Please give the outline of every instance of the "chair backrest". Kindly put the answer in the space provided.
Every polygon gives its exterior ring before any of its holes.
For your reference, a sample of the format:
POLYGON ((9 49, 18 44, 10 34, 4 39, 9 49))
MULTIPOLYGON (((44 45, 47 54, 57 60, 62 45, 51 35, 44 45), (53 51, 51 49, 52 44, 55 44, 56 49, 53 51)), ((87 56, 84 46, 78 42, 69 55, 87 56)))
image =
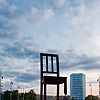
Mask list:
POLYGON ((48 73, 53 74, 57 74, 57 77, 59 77, 59 59, 57 54, 50 54, 44 53, 40 53, 40 58, 41 62, 40 60, 41 64, 40 62, 41 70, 41 79, 43 77, 43 73, 45 73, 50 74, 48 73), (50 71, 50 69, 51 69, 51 70, 50 71))

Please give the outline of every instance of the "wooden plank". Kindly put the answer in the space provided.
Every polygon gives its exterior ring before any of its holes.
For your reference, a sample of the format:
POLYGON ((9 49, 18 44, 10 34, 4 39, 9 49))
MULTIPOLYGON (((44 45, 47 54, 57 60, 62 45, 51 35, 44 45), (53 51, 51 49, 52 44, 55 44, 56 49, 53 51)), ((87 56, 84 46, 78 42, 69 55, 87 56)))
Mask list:
POLYGON ((46 56, 46 70, 48 73, 48 56, 46 56))
POLYGON ((53 73, 53 56, 51 56, 51 61, 52 71, 53 73))
POLYGON ((59 84, 57 84, 57 100, 59 100, 59 84))
POLYGON ((43 53, 39 53, 43 56, 50 56, 57 57, 59 55, 57 54, 53 54, 43 53))
POLYGON ((40 65, 41 69, 40 67, 41 71, 41 80, 40 93, 40 100, 42 100, 43 88, 42 80, 43 74, 43 57, 40 53, 40 65))
POLYGON ((44 84, 44 100, 46 100, 46 84, 44 84))
POLYGON ((48 71, 43 71, 43 73, 55 74, 57 74, 57 72, 48 72, 50 71, 46 72, 48 71))
POLYGON ((57 67, 57 77, 59 77, 59 59, 57 55, 56 59, 57 67))

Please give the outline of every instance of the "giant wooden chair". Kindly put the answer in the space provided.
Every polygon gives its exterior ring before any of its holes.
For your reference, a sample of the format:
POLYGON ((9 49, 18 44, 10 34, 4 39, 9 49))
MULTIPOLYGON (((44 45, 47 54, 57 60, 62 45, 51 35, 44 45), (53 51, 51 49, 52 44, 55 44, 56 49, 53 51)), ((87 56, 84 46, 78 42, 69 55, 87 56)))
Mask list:
POLYGON ((40 100, 43 100, 42 98, 43 92, 43 83, 44 85, 44 100, 45 100, 46 100, 46 85, 49 84, 57 85, 57 100, 59 100, 59 84, 65 83, 64 84, 64 92, 66 96, 67 92, 67 77, 59 77, 59 59, 57 54, 50 54, 40 53, 40 59, 41 73, 41 79, 40 94, 40 100), (44 76, 45 73, 50 74, 55 74, 58 76, 44 76), (54 63, 56 66, 56 70, 54 70, 54 63), (51 67, 51 70, 49 70, 50 68, 48 67, 51 67))

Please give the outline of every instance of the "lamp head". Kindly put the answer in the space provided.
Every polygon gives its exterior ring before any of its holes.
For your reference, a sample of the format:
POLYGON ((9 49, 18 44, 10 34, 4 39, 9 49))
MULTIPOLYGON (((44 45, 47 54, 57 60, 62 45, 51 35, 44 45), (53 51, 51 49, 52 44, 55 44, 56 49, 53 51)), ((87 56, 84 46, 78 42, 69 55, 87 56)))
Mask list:
POLYGON ((3 76, 0 77, 3 79, 3 76))
POLYGON ((88 85, 91 86, 91 84, 88 85))
POLYGON ((13 82, 9 83, 12 84, 13 84, 13 82))

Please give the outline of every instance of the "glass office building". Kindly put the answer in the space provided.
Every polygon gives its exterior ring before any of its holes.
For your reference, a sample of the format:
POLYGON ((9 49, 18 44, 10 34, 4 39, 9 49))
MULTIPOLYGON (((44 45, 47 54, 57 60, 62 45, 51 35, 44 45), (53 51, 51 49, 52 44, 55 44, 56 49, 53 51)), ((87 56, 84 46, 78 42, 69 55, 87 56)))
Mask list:
POLYGON ((85 74, 81 73, 74 73, 70 75, 70 99, 72 99, 72 97, 73 97, 78 100, 85 100, 86 94, 86 81, 85 74))

